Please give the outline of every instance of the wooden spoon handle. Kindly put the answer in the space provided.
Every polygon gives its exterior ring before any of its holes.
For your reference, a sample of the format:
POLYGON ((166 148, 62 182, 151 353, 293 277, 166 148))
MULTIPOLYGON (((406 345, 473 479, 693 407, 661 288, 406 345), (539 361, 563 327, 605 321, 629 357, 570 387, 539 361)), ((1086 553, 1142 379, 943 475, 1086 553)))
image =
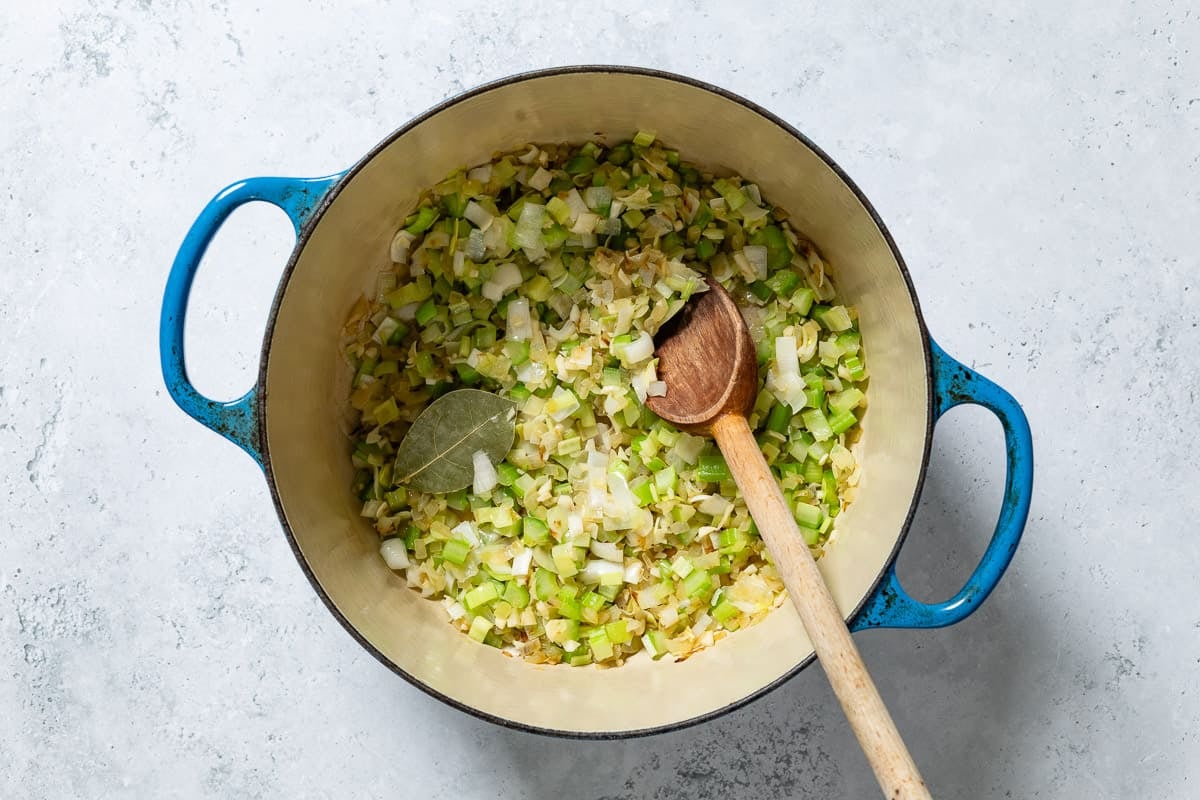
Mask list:
POLYGON ((921 776, 862 661, 844 621, 799 530, 784 497, 761 452, 745 417, 729 413, 715 420, 711 431, 727 462, 813 644, 818 657, 886 797, 892 800, 930 800, 930 795, 921 776))

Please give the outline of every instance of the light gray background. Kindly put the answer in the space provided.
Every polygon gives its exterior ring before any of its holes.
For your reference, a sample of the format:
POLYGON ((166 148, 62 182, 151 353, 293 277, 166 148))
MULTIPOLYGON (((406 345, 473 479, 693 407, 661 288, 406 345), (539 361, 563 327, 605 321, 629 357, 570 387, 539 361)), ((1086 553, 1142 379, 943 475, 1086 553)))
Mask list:
MULTIPOLYGON (((624 10, 605 2, 524 8, 358 2, 64 0, 0 5, 0 634, 0 797, 339 797, 818 798, 875 796, 873 779, 818 669, 738 713, 680 733, 626 742, 569 742, 506 731, 442 706, 398 679, 353 643, 317 600, 284 542, 260 472, 244 454, 179 413, 160 384, 156 338, 161 289, 176 246, 204 202, 227 181, 256 174, 320 175, 345 167, 413 114, 465 88, 527 68, 582 62, 634 63, 687 73, 739 92, 794 122, 841 163, 872 199, 906 255, 932 331, 946 348, 1003 384, 1024 402, 1035 430, 1039 473, 1030 525, 1008 577, 980 612, 957 627, 931 632, 867 632, 856 637, 936 798, 1194 797, 1200 777, 1200 628, 1195 448, 1200 230, 1200 16, 1184 3, 1007 2, 993 11, 922 2, 745 10, 662 0, 624 10)), ((190 365, 200 389, 233 397, 251 384, 265 312, 292 239, 282 214, 264 207, 241 210, 221 234, 196 284, 188 333, 190 365)), ((981 551, 1000 503, 1001 432, 985 411, 954 411, 938 428, 926 492, 899 572, 915 593, 933 600, 955 589, 981 551)))

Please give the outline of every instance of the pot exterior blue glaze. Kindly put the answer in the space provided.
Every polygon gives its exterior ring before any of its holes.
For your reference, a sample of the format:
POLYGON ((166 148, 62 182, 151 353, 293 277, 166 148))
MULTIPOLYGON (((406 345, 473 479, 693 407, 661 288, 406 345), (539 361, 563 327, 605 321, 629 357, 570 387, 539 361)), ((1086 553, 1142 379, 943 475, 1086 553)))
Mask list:
POLYGON ((256 389, 252 388, 239 398, 231 401, 215 401, 200 394, 188 379, 184 350, 184 332, 188 298, 197 269, 212 239, 234 210, 249 202, 267 202, 283 210, 292 222, 298 237, 327 191, 343 177, 344 172, 329 176, 317 178, 258 177, 239 181, 221 190, 204 208, 191 227, 178 252, 168 277, 160 320, 159 338, 161 366, 166 387, 174 401, 191 417, 239 446, 262 467, 262 457, 259 445, 259 412, 256 389))
POLYGON ((953 624, 970 615, 987 597, 997 584, 1014 556, 1027 520, 1032 495, 1033 473, 1033 449, 1031 431, 1026 416, 1012 395, 985 377, 949 356, 930 338, 934 385, 933 412, 935 421, 951 408, 964 404, 979 405, 993 412, 1001 422, 1006 442, 1006 479, 1001 511, 994 533, 980 561, 962 589, 945 602, 933 604, 916 600, 906 593, 895 574, 895 559, 891 562, 880 583, 851 623, 852 631, 867 628, 936 628, 953 624))

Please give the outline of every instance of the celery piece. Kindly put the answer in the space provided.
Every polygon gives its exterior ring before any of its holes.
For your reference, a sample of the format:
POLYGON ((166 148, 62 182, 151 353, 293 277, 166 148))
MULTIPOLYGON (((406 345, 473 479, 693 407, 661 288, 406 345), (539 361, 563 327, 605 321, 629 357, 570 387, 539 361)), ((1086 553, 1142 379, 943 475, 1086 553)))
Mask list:
POLYGON ((786 433, 793 415, 790 407, 782 403, 776 403, 770 410, 766 423, 766 430, 777 433, 786 433))
POLYGON ((866 371, 860 358, 856 356, 850 356, 845 358, 843 363, 851 377, 852 380, 859 381, 864 380, 866 376, 866 371))
POLYGON ((581 608, 585 610, 598 611, 602 609, 608 602, 603 596, 594 591, 587 591, 580 599, 581 608))
POLYGON ((802 412, 801 417, 807 430, 811 433, 817 441, 824 441, 832 437, 834 434, 824 413, 819 408, 815 408, 802 412))
POLYGON ((823 498, 824 502, 828 507, 835 508, 838 506, 838 496, 836 479, 831 469, 826 469, 823 471, 822 484, 823 498))
POLYGON ((821 511, 818 507, 803 501, 798 501, 793 504, 793 515, 796 521, 799 525, 811 528, 817 528, 820 524, 822 519, 822 515, 821 511))
POLYGON ((390 510, 394 512, 402 509, 407 506, 407 490, 403 487, 399 487, 394 490, 386 493, 383 498, 387 503, 390 510))
POLYGON ((538 600, 545 601, 549 600, 555 595, 558 590, 559 586, 557 579, 553 572, 539 566, 535 571, 534 578, 534 594, 538 600))
POLYGON ((502 486, 512 486, 521 473, 518 468, 506 462, 499 462, 496 466, 498 481, 502 486))
POLYGON ((568 159, 563 168, 566 173, 573 176, 577 175, 581 175, 595 169, 597 165, 596 159, 588 155, 584 155, 580 154, 568 159))
POLYGON ((520 366, 529 360, 530 352, 530 345, 528 341, 522 341, 506 340, 504 346, 505 352, 514 366, 520 366))
POLYGON ((719 179, 713 182, 713 189, 717 191, 723 198, 729 211, 737 211, 745 204, 747 199, 744 193, 740 187, 731 181, 726 179, 719 179))
POLYGON ((483 643, 488 634, 492 631, 493 623, 484 616, 476 616, 472 621, 468 634, 470 638, 478 642, 483 643))
POLYGON ((461 382, 468 386, 472 386, 478 383, 481 377, 479 372, 464 361, 455 365, 456 371, 461 382))
POLYGON ((831 331, 838 332, 850 329, 853 323, 845 306, 839 305, 835 306, 819 306, 813 309, 812 315, 822 326, 831 331))
POLYGON ((442 551, 442 557, 446 560, 460 566, 465 563, 471 550, 471 546, 468 542, 458 539, 450 539, 444 545, 442 551))
POLYGON ((441 201, 442 207, 451 217, 457 218, 461 218, 465 211, 469 198, 459 193, 455 192, 444 196, 441 201))
POLYGON ((543 275, 537 275, 527 281, 522 290, 531 301, 538 303, 544 303, 549 299, 553 292, 553 288, 549 279, 543 275))
POLYGON ((650 504, 654 499, 654 488, 651 480, 643 477, 636 480, 630 484, 630 489, 640 507, 644 507, 650 504))
POLYGON ((837 415, 850 411, 856 408, 861 404, 865 397, 864 393, 856 387, 850 387, 842 391, 831 394, 827 396, 827 400, 830 411, 837 415))
POLYGON ((375 420, 378 425, 385 425, 390 423, 399 418, 400 414, 394 398, 390 398, 377 406, 372 410, 371 415, 375 420))
POLYGON ((701 480, 713 482, 718 482, 730 479, 731 475, 729 469, 723 456, 719 454, 707 454, 699 457, 695 475, 701 480))
POLYGON ((657 660, 667 653, 666 638, 662 631, 655 629, 647 631, 642 637, 642 642, 652 659, 657 660))
POLYGON ((688 597, 697 597, 706 594, 712 587, 712 579, 707 570, 700 569, 696 569, 683 578, 683 587, 688 597))
POLYGON ((757 281, 747 285, 748 291, 761 303, 768 303, 774 296, 774 291, 768 283, 764 281, 757 281))
POLYGON ((593 659, 597 661, 602 661, 611 658, 614 653, 612 643, 609 639, 604 628, 596 628, 588 637, 588 644, 590 648, 593 659))
POLYGON ((696 258, 701 261, 707 261, 716 253, 716 245, 710 240, 706 238, 702 238, 696 242, 695 249, 696 258))
POLYGON ((712 610, 711 615, 714 619, 725 627, 729 627, 728 623, 736 618, 741 612, 734 604, 726 599, 722 599, 712 610))
POLYGON ((413 304, 422 302, 431 297, 433 293, 433 286, 429 276, 421 275, 386 295, 387 303, 394 309, 413 304))
POLYGON ((766 279, 765 283, 777 295, 782 297, 790 294, 800 282, 800 277, 793 271, 789 269, 785 269, 776 272, 766 279))
POLYGON ((627 643, 632 640, 632 635, 627 629, 627 623, 625 619, 620 619, 609 623, 604 626, 605 633, 611 642, 618 645, 627 643))
POLYGON ((629 229, 636 229, 645 221, 645 215, 640 211, 636 209, 632 209, 622 214, 621 218, 629 229))
POLYGON ((437 307, 432 299, 428 299, 417 309, 415 319, 418 325, 426 325, 434 319, 437 315, 437 307))
POLYGON ((619 166, 628 163, 632 156, 632 149, 629 142, 623 142, 610 149, 606 160, 611 163, 619 166))
POLYGON ((858 420, 853 410, 849 410, 833 415, 829 420, 829 426, 834 434, 840 434, 844 433, 856 424, 858 420))
POLYGON ((843 332, 839 334, 836 340, 839 347, 847 354, 852 354, 858 351, 861 346, 861 335, 859 331, 851 329, 843 332))
POLYGON ((521 610, 527 607, 530 602, 530 594, 528 590, 515 581, 511 581, 507 583, 502 599, 516 609, 521 610))
POLYGON ((803 526, 799 526, 799 530, 807 546, 813 547, 819 543, 821 535, 820 531, 815 529, 803 526))
POLYGON ((552 198, 547 202, 545 207, 547 212, 561 225, 564 225, 571 220, 571 208, 569 204, 558 196, 552 198))
POLYGON ((498 599, 500 595, 495 583, 489 580, 485 580, 482 584, 464 594, 463 602, 468 611, 474 611, 498 599))
POLYGON ((815 299, 815 294, 811 288, 803 287, 793 293, 789 302, 794 312, 800 316, 804 316, 808 315, 815 299))
POLYGON ((668 466, 663 469, 658 470, 655 474, 655 484, 660 494, 665 494, 676 490, 678 483, 678 475, 673 467, 668 466))
POLYGON ((548 543, 551 539, 549 529, 544 521, 536 517, 530 516, 525 516, 523 523, 523 541, 530 546, 535 546, 548 543))
POLYGON ((656 138, 656 133, 639 130, 632 139, 633 144, 640 147, 648 147, 653 144, 656 138))
POLYGON ((497 340, 497 330, 496 326, 489 323, 486 323, 475 329, 472 335, 472 342, 475 348, 483 350, 489 349, 495 345, 497 340))
POLYGON ((436 209, 427 206, 423 206, 418 209, 418 213, 409 219, 405 229, 409 234, 416 235, 423 233, 431 227, 437 219, 438 213, 436 209))
POLYGON ((558 610, 560 615, 565 618, 579 621, 582 617, 583 613, 582 608, 578 600, 567 597, 562 597, 560 592, 558 610))

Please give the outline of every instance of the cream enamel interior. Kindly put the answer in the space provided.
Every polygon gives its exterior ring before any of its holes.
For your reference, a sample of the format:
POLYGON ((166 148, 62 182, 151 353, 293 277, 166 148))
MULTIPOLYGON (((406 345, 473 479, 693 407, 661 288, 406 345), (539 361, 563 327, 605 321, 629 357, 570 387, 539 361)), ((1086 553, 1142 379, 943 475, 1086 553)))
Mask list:
POLYGON ((759 691, 811 656, 812 648, 790 604, 683 663, 653 662, 642 656, 617 669, 535 667, 473 642, 447 624, 442 606, 419 597, 381 562, 375 531, 358 516, 359 504, 351 495, 346 393, 351 374, 338 353, 339 333, 349 308, 387 265, 389 238, 420 193, 452 170, 529 141, 617 140, 639 129, 656 131, 687 159, 720 171, 736 172, 757 182, 767 198, 789 210, 798 228, 816 241, 830 262, 843 297, 858 306, 872 380, 860 456, 865 469, 859 499, 845 516, 821 566, 837 601, 847 616, 859 605, 888 561, 906 522, 922 466, 929 409, 922 335, 910 293, 886 241, 859 200, 830 167, 793 135, 748 107, 706 89, 658 76, 598 71, 537 76, 491 88, 441 109, 394 139, 350 178, 311 232, 282 294, 268 346, 265 407, 270 466, 287 522, 316 580, 346 620, 387 659, 428 687, 466 706, 515 723, 559 731, 605 734, 668 726, 713 712, 759 691))

